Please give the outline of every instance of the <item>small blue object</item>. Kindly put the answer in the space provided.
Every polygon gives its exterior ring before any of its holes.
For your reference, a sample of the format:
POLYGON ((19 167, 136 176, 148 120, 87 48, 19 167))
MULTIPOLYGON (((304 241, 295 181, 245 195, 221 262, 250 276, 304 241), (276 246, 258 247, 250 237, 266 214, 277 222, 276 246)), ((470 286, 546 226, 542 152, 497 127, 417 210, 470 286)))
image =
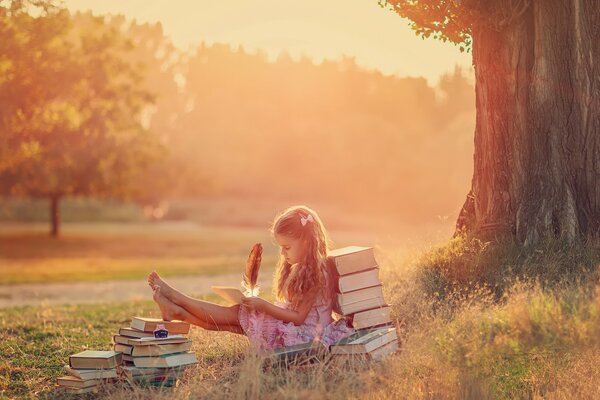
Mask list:
POLYGON ((164 338, 168 337, 169 332, 168 331, 165 327, 164 324, 158 324, 156 328, 153 332, 155 338, 164 338))

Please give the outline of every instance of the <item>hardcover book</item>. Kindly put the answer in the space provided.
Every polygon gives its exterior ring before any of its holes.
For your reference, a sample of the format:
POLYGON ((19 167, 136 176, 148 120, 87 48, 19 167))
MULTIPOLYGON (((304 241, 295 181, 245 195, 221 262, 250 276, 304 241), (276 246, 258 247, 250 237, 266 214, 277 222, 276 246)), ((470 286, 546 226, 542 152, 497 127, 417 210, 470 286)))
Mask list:
POLYGON ((345 275, 369 269, 375 268, 378 264, 375 259, 373 249, 373 247, 348 246, 343 248, 332 250, 327 254, 330 261, 331 265, 337 275, 345 275))
POLYGON ((190 352, 180 353, 160 356, 154 357, 132 357, 132 361, 136 367, 151 368, 167 368, 180 366, 193 364, 197 363, 197 360, 195 354, 190 352))
POLYGON ((369 353, 382 346, 397 339, 396 327, 385 327, 375 329, 360 331, 346 338, 331 346, 331 354, 358 354, 369 353))
POLYGON ((381 283, 379 279, 379 268, 376 268, 368 270, 348 275, 339 276, 337 283, 337 292, 344 294, 348 292, 380 285, 381 283))
POLYGON ((69 357, 69 367, 76 369, 111 369, 122 363, 122 354, 114 351, 100 351, 86 350, 69 357))
POLYGON ((140 317, 133 317, 131 323, 131 327, 139 331, 147 332, 151 333, 155 330, 158 324, 163 324, 170 334, 185 334, 189 333, 190 328, 190 324, 182 321, 165 321, 161 319, 140 317))

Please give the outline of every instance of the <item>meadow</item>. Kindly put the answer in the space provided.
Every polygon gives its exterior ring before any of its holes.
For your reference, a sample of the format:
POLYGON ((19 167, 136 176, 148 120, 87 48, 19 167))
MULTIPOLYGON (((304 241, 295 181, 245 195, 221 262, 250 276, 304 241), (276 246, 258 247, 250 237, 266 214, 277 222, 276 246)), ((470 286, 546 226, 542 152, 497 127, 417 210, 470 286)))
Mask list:
MULTIPOLYGON (((267 229, 218 227, 203 229, 193 225, 165 223, 161 224, 143 223, 128 224, 106 223, 66 223, 60 240, 52 239, 47 233, 47 224, 41 223, 19 224, 4 223, 0 232, 0 258, 3 270, 0 280, 0 284, 47 282, 101 281, 109 279, 115 280, 144 278, 150 269, 156 269, 166 276, 183 275, 211 275, 237 271, 243 267, 249 247, 256 241, 269 242, 267 229)), ((272 264, 276 258, 275 246, 266 246, 265 264, 272 264)))
MULTIPOLYGON (((386 298, 393 306, 393 314, 401 339, 401 350, 383 362, 342 367, 325 362, 302 367, 274 368, 251 351, 245 338, 234 334, 192 329, 193 348, 200 363, 189 371, 177 387, 159 389, 106 387, 99 397, 115 399, 147 399, 221 398, 244 399, 270 398, 393 399, 399 398, 446 399, 494 399, 531 398, 548 399, 595 398, 599 392, 600 373, 596 367, 600 361, 600 288, 596 266, 598 261, 596 249, 589 247, 588 253, 576 247, 551 243, 527 257, 515 250, 499 252, 487 245, 458 238, 440 246, 408 253, 394 248, 376 247, 386 298), (571 265, 570 273, 543 274, 543 271, 565 271, 564 265, 571 265), (470 281, 466 276, 478 277, 470 281)), ((0 398, 66 398, 54 383, 69 355, 85 349, 110 349, 112 335, 134 315, 157 316, 157 309, 151 301, 77 305, 42 305, 0 309, 0 398)), ((103 241, 102 229, 81 226, 71 242, 67 233, 60 251, 50 246, 36 247, 49 258, 69 253, 76 263, 91 255, 74 242, 91 233, 118 262, 118 255, 132 257, 137 248, 131 241, 120 250, 119 240, 103 241)), ((166 248, 171 248, 158 233, 132 227, 128 235, 148 235, 166 248)), ((196 258, 196 245, 191 241, 176 250, 196 258)), ((2 245, 16 261, 27 249, 2 245)), ((224 247, 231 249, 230 232, 222 237, 224 247)), ((247 250, 240 244, 240 258, 247 250)))

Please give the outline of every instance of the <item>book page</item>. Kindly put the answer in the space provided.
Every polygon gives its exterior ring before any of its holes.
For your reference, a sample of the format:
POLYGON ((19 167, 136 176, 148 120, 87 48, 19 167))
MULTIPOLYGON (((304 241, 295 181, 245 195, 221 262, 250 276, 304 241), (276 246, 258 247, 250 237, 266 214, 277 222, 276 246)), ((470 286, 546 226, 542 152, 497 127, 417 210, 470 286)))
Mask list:
POLYGON ((217 294, 227 301, 231 304, 241 304, 242 300, 245 296, 239 289, 234 287, 216 286, 211 286, 211 289, 217 294))

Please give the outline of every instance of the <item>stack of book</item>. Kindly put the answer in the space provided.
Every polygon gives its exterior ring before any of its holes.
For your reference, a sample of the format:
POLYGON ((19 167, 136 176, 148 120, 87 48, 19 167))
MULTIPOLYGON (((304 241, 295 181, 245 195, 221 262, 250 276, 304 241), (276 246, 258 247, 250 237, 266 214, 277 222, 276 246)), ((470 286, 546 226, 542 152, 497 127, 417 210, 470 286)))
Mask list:
POLYGON ((394 352, 398 347, 398 341, 396 331, 391 325, 390 305, 385 301, 381 282, 379 278, 379 267, 372 247, 350 246, 331 251, 329 255, 329 262, 331 271, 337 291, 333 310, 344 317, 357 332, 352 336, 352 340, 360 342, 348 342, 342 341, 331 346, 331 354, 363 354, 374 359, 381 359, 386 355, 394 352), (366 342, 371 344, 363 346, 366 342), (381 339, 382 334, 385 339, 381 339))
POLYGON ((100 351, 86 350, 69 357, 69 365, 65 365, 64 369, 67 375, 57 379, 58 384, 70 393, 78 394, 97 391, 101 385, 113 383, 118 380, 117 368, 122 362, 122 354, 114 351, 100 351))
POLYGON ((189 332, 190 324, 180 321, 165 321, 158 319, 133 317, 130 327, 121 328, 118 334, 113 337, 115 351, 122 353, 123 361, 122 373, 129 382, 168 386, 181 377, 187 367, 197 363, 196 355, 191 351, 192 341, 186 336, 189 332), (155 338, 153 331, 161 324, 170 332, 166 338, 155 338))

